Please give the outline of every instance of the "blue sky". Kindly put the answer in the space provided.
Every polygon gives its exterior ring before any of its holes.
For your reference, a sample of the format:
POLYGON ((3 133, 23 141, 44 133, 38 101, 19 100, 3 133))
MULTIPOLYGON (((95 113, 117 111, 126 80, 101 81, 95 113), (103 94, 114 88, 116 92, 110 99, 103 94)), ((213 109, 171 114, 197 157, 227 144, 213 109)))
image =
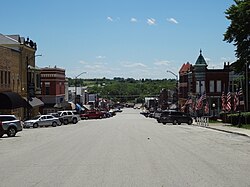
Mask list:
POLYGON ((82 72, 88 72, 80 77, 85 78, 108 78, 119 77, 140 79, 143 78, 160 79, 165 78, 175 78, 172 74, 165 72, 169 70, 177 74, 183 63, 189 62, 194 64, 199 55, 200 48, 202 49, 204 57, 211 68, 222 68, 224 61, 232 62, 235 60, 234 45, 223 41, 223 35, 230 23, 225 17, 224 11, 233 4, 233 0, 212 0, 208 1, 194 0, 185 1, 181 0, 172 1, 168 0, 59 0, 45 0, 41 1, 27 0, 1 0, 0 22, 1 21, 0 33, 7 35, 10 34, 18 34, 22 36, 27 37, 36 42, 38 46, 37 54, 41 54, 44 56, 36 58, 36 64, 40 67, 53 67, 55 66, 66 69, 66 75, 73 78, 82 72))

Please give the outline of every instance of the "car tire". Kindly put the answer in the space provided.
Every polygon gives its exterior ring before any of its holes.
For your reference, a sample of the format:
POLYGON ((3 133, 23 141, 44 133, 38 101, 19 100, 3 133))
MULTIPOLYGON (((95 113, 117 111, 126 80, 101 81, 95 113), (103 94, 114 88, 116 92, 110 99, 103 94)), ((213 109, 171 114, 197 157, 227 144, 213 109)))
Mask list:
POLYGON ((36 123, 34 123, 33 126, 33 128, 38 128, 38 124, 36 123))
POLYGON ((73 118, 72 123, 75 124, 78 122, 76 118, 73 118))
POLYGON ((173 120, 173 125, 176 125, 177 124, 177 120, 173 120))
POLYGON ((99 119, 102 119, 102 116, 100 116, 99 119))
POLYGON ((181 122, 178 122, 178 125, 181 125, 181 122))
POLYGON ((10 127, 7 132, 8 137, 14 137, 16 135, 17 131, 15 127, 10 127))
POLYGON ((188 120, 188 125, 191 125, 192 124, 192 120, 188 120))
POLYGON ((64 120, 64 125, 67 125, 68 124, 68 120, 66 120, 68 119, 64 120))
POLYGON ((0 138, 5 134, 1 133, 0 136, 0 138))
POLYGON ((164 125, 166 125, 165 121, 163 124, 164 125))
POLYGON ((52 127, 56 127, 57 125, 57 123, 56 122, 52 122, 52 127))

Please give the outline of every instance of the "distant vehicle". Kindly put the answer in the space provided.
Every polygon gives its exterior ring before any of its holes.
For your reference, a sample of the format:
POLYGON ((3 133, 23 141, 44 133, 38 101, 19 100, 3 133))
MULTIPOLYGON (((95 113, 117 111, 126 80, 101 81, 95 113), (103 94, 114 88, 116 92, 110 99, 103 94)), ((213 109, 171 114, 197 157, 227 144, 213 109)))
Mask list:
POLYGON ((80 115, 81 119, 102 119, 104 117, 104 113, 100 111, 96 110, 91 110, 87 111, 84 113, 80 115))
POLYGON ((22 131, 22 121, 18 120, 15 116, 16 115, 0 115, 0 137, 1 137, 5 134, 6 134, 10 137, 14 137, 15 136, 17 132, 22 131))
POLYGON ((36 128, 41 126, 45 126, 46 127, 50 126, 54 127, 62 125, 61 124, 60 119, 51 115, 39 115, 30 120, 28 120, 24 122, 24 126, 25 128, 29 128, 31 127, 36 128))
POLYGON ((183 112, 173 111, 163 111, 160 116, 161 117, 157 118, 157 121, 160 123, 166 124, 167 123, 172 123, 174 125, 178 124, 180 125, 182 123, 188 123, 186 124, 191 125, 193 121, 190 115, 183 112))
POLYGON ((76 112, 68 110, 66 111, 59 111, 58 114, 59 119, 61 122, 62 123, 65 125, 69 124, 67 123, 71 123, 75 124, 82 119, 80 117, 76 112))

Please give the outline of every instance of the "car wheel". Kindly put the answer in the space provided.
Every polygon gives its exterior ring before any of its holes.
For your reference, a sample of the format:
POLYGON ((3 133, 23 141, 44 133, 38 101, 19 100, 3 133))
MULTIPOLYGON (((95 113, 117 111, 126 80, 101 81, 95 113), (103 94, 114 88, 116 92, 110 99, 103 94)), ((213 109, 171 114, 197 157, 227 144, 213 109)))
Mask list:
POLYGON ((178 125, 181 125, 181 122, 178 122, 178 125))
POLYGON ((1 133, 0 136, 0 138, 5 134, 1 133))
POLYGON ((100 116, 99 119, 102 119, 102 116, 100 116))
POLYGON ((64 125, 67 125, 68 124, 68 120, 64 120, 64 125))
POLYGON ((73 124, 75 124, 77 123, 77 119, 75 118, 73 118, 73 122, 72 120, 73 124))
POLYGON ((52 124, 52 127, 56 127, 57 125, 56 121, 55 123, 54 121, 52 124))
POLYGON ((163 124, 164 125, 166 125, 165 121, 163 124))
POLYGON ((177 124, 177 120, 174 120, 173 123, 173 125, 176 125, 177 124))
POLYGON ((7 132, 7 135, 10 137, 14 137, 15 136, 17 132, 15 127, 10 127, 7 132))
POLYGON ((38 124, 36 123, 34 123, 33 126, 33 128, 38 128, 38 124))
POLYGON ((192 124, 192 120, 188 120, 188 125, 191 125, 192 124))

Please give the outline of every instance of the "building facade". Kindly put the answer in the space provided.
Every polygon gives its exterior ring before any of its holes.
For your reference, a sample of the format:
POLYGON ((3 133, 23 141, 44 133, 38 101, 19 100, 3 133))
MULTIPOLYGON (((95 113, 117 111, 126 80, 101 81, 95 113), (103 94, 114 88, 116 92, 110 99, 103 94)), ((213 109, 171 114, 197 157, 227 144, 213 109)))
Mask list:
POLYGON ((36 96, 37 93, 40 93, 40 74, 39 70, 35 66, 35 61, 37 46, 33 41, 28 38, 26 39, 18 35, 6 35, 0 34, 0 99, 1 101, 0 112, 6 114, 12 114, 16 115, 20 119, 28 118, 33 115, 37 114, 39 110, 39 106, 43 104, 36 96))
POLYGON ((66 80, 65 73, 65 69, 57 68, 56 66, 53 68, 47 67, 39 69, 41 70, 41 93, 39 96, 44 103, 44 105, 41 109, 41 113, 45 114, 49 113, 54 112, 59 108, 65 103, 67 103, 65 99, 65 84, 66 80))
MULTIPOLYGON (((192 113, 194 115, 219 115, 220 112, 222 112, 222 95, 229 93, 231 98, 229 101, 231 105, 231 111, 233 111, 234 100, 233 99, 239 88, 243 88, 242 82, 240 79, 240 75, 234 72, 231 67, 231 64, 227 63, 224 63, 224 67, 221 69, 208 69, 207 66, 208 66, 202 54, 202 50, 194 65, 187 63, 182 66, 179 72, 179 103, 183 110, 186 112, 192 113), (205 95, 201 108, 197 111, 197 102, 202 95, 205 95)), ((244 110, 243 101, 236 109, 239 110, 244 110)))

